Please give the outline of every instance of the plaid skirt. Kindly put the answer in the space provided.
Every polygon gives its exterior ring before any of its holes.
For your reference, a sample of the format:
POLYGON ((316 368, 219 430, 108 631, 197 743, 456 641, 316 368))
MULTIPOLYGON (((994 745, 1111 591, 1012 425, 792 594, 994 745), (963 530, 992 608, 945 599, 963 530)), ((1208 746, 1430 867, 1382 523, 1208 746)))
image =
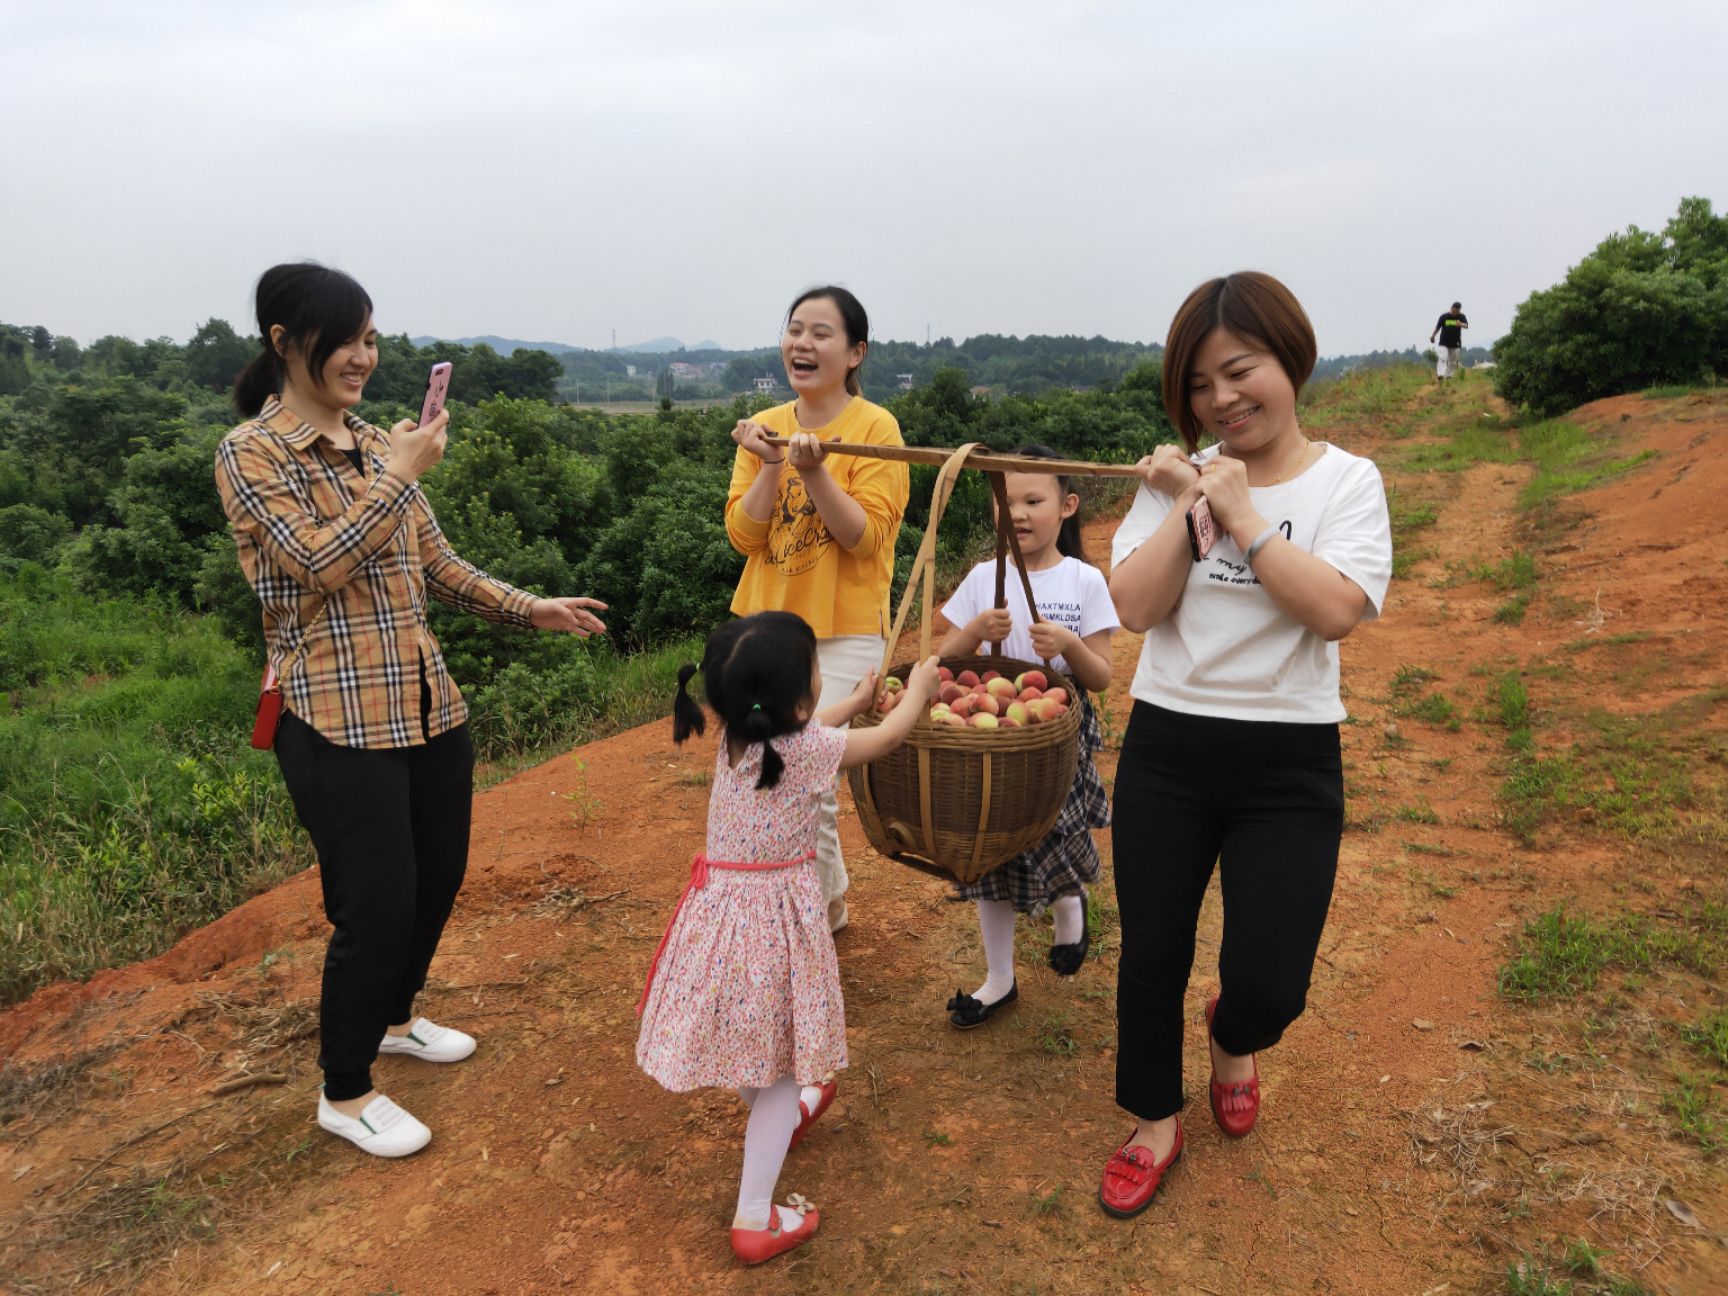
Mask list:
POLYGON ((1053 902, 1066 896, 1083 894, 1085 884, 1098 882, 1102 865, 1090 830, 1110 826, 1110 803, 1092 755, 1102 747, 1101 728, 1088 693, 1080 689, 1082 716, 1075 778, 1057 820, 1049 835, 1036 847, 1013 858, 969 885, 957 886, 951 899, 1011 901, 1017 911, 1038 918, 1053 902))

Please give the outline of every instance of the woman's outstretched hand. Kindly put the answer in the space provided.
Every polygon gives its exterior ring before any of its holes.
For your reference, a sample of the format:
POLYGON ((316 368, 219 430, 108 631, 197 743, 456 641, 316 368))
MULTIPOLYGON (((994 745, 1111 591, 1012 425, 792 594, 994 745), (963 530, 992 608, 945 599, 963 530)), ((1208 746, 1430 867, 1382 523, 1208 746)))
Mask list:
POLYGON ((599 600, 583 597, 537 598, 530 612, 532 623, 539 629, 572 633, 582 637, 605 632, 606 626, 589 609, 607 610, 607 605, 599 600))

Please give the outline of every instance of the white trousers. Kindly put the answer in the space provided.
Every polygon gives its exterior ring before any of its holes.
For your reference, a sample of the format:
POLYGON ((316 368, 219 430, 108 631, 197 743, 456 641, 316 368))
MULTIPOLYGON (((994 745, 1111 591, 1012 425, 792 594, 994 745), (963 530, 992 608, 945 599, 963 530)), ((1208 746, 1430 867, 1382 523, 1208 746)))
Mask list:
MULTIPOLYGON (((843 701, 871 668, 879 668, 886 642, 884 637, 873 635, 849 635, 817 640, 818 664, 824 680, 818 703, 819 710, 843 701)), ((821 798, 816 865, 824 901, 829 902, 843 895, 849 885, 837 823, 838 806, 837 783, 821 798)))
POLYGON ((1442 379, 1458 375, 1461 370, 1461 347, 1447 347, 1443 346, 1438 349, 1437 376, 1442 379))

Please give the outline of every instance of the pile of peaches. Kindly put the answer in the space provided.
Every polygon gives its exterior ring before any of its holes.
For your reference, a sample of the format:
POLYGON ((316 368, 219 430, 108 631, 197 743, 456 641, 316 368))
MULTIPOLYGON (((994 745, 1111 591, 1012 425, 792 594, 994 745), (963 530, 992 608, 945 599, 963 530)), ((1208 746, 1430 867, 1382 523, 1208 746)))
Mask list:
MULTIPOLYGON (((925 718, 935 724, 991 730, 1052 722, 1067 712, 1070 704, 1066 687, 1049 687, 1048 677, 1042 670, 1028 670, 1012 680, 991 669, 980 675, 969 669, 956 674, 948 667, 939 667, 940 689, 925 718)), ((884 682, 885 691, 877 708, 882 715, 892 710, 904 697, 902 680, 890 675, 884 682)))

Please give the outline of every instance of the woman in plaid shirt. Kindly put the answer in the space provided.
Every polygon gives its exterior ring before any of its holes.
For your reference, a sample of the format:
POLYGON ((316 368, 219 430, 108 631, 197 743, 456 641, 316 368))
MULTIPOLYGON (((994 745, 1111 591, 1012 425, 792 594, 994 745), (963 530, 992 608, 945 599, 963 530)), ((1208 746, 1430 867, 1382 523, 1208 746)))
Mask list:
POLYGON ((473 753, 463 701, 426 619, 427 595, 499 623, 586 635, 604 631, 596 599, 537 597, 490 577, 452 553, 417 482, 444 454, 448 412, 420 427, 405 419, 384 433, 351 412, 378 360, 371 299, 351 276, 310 263, 276 265, 261 277, 255 294, 263 352, 236 380, 235 403, 247 418, 217 448, 216 481, 246 577, 260 598, 269 657, 282 676, 284 709, 275 749, 288 791, 318 853, 325 910, 333 927, 322 982, 319 1124, 378 1156, 406 1156, 427 1144, 429 1129, 373 1088, 369 1068, 380 1051, 451 1063, 474 1052, 473 1038, 415 1016, 412 1010, 465 872, 472 796, 473 753))

